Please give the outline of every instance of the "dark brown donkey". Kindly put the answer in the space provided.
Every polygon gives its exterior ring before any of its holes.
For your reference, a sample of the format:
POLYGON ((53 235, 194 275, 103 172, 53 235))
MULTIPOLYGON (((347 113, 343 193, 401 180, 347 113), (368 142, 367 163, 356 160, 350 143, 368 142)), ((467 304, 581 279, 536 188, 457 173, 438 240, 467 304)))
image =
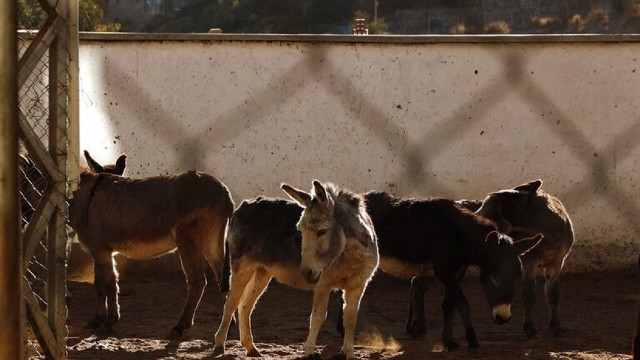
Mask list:
POLYGON ((502 190, 491 193, 485 198, 477 213, 494 221, 500 230, 514 238, 528 237, 538 233, 543 233, 545 238, 541 245, 521 257, 523 268, 523 298, 525 310, 523 328, 526 334, 531 337, 535 336, 537 332, 533 320, 533 309, 536 298, 536 277, 538 269, 543 269, 545 278, 545 293, 549 311, 549 328, 554 335, 558 335, 564 331, 559 318, 559 292, 561 272, 565 261, 574 242, 574 233, 571 220, 563 204, 555 197, 548 194, 540 188, 542 184, 542 180, 536 180, 525 184, 519 185, 511 189, 502 190))
POLYGON ((364 195, 368 212, 372 220, 378 239, 380 259, 379 269, 398 277, 428 276, 433 273, 445 285, 445 294, 442 305, 444 319, 442 341, 447 350, 454 350, 459 347, 453 338, 453 318, 456 311, 461 315, 465 328, 466 339, 471 349, 479 346, 471 321, 470 306, 460 286, 460 282, 468 265, 480 268, 480 282, 492 311, 494 323, 503 324, 511 319, 511 306, 516 281, 521 275, 520 255, 537 247, 542 238, 541 234, 515 243, 510 237, 497 232, 493 222, 475 214, 454 201, 440 198, 408 199, 397 198, 385 192, 369 192, 364 195))
POLYGON ((224 184, 212 176, 204 173, 191 171, 174 175, 136 179, 109 174, 84 171, 81 175, 79 187, 73 194, 69 209, 70 224, 78 234, 79 241, 88 249, 95 261, 95 288, 99 299, 95 315, 88 326, 92 328, 103 326, 109 333, 119 318, 118 291, 118 274, 115 268, 113 256, 117 252, 131 258, 141 260, 153 258, 177 249, 188 285, 188 294, 182 315, 172 331, 172 335, 180 335, 193 324, 194 315, 206 285, 205 264, 208 261, 222 287, 228 287, 228 279, 222 276, 225 253, 225 232, 234 207, 229 191, 224 184))
MULTIPOLYGON (((469 209, 477 209, 476 213, 495 222, 499 230, 515 239, 525 238, 540 233, 544 234, 544 240, 535 248, 520 257, 522 262, 523 296, 525 312, 523 328, 527 336, 534 337, 537 333, 533 320, 533 308, 536 298, 536 274, 538 269, 544 269, 545 277, 545 292, 549 310, 549 328, 555 336, 564 331, 560 321, 558 308, 560 277, 562 268, 574 241, 574 234, 572 224, 566 209, 559 200, 540 189, 542 181, 536 180, 509 189, 492 192, 482 202, 465 200, 458 202, 469 209)), ((424 277, 415 277, 412 282, 411 304, 407 330, 414 335, 424 331, 424 297, 426 285, 429 281, 424 277)))
MULTIPOLYGON (((639 306, 636 318, 636 322, 633 337, 631 354, 634 360, 640 360, 640 308, 639 306)), ((638 271, 640 271, 640 254, 637 263, 638 267, 638 271)))

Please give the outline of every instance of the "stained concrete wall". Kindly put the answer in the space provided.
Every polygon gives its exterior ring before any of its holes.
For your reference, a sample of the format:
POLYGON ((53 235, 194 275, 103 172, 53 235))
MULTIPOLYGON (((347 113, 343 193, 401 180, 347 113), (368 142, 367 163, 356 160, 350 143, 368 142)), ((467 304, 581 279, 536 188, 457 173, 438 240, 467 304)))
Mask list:
POLYGON ((575 225, 576 245, 567 261, 567 271, 575 271, 628 266, 636 260, 640 243, 640 140, 640 43, 637 37, 356 37, 316 36, 185 36, 172 38, 125 34, 115 37, 84 34, 80 43, 81 111, 81 147, 106 164, 123 151, 129 154, 127 174, 134 178, 196 169, 214 174, 229 186, 236 202, 259 195, 286 196, 278 187, 282 181, 308 190, 312 179, 331 181, 356 191, 387 190, 401 196, 441 196, 455 198, 483 198, 488 192, 540 178, 544 181, 543 189, 563 200, 575 225))

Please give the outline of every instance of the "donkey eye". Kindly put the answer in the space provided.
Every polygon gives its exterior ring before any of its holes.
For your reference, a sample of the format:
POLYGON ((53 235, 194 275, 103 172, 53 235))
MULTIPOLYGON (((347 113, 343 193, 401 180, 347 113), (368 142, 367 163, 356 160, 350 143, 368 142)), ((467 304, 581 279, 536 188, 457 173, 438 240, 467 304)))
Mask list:
POLYGON ((321 229, 323 230, 319 230, 317 233, 317 237, 320 237, 326 234, 327 230, 325 229, 321 229))

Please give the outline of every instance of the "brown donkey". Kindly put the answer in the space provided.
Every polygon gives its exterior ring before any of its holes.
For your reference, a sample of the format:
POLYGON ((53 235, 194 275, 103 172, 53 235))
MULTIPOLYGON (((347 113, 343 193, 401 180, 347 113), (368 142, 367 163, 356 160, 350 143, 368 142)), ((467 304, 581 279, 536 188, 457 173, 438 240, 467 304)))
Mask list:
POLYGON ((193 171, 173 175, 136 179, 109 174, 84 171, 81 175, 79 187, 73 194, 69 209, 69 220, 81 243, 88 249, 95 261, 95 288, 99 300, 94 318, 89 322, 88 327, 97 328, 102 325, 108 333, 119 318, 118 291, 118 276, 113 257, 116 252, 131 258, 141 260, 154 258, 177 249, 187 282, 188 294, 182 315, 172 331, 172 335, 180 335, 193 324, 194 315, 206 286, 205 259, 210 264, 222 288, 226 289, 228 280, 222 275, 225 255, 225 236, 227 225, 234 208, 234 203, 226 186, 211 175, 193 171))

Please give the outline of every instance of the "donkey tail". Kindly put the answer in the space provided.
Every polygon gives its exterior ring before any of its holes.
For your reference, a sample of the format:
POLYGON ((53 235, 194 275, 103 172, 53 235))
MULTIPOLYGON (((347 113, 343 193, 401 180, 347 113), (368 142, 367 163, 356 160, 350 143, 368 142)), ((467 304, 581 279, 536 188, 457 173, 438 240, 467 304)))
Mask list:
POLYGON ((230 286, 230 277, 231 273, 230 268, 230 258, 229 245, 227 241, 225 241, 225 254, 224 263, 221 276, 220 282, 220 291, 225 294, 229 292, 230 286))
POLYGON ((213 220, 213 232, 212 237, 208 242, 205 248, 205 256, 214 273, 219 286, 224 293, 229 290, 229 272, 227 263, 228 249, 226 238, 228 227, 229 218, 224 216, 217 216, 215 220, 213 220))

